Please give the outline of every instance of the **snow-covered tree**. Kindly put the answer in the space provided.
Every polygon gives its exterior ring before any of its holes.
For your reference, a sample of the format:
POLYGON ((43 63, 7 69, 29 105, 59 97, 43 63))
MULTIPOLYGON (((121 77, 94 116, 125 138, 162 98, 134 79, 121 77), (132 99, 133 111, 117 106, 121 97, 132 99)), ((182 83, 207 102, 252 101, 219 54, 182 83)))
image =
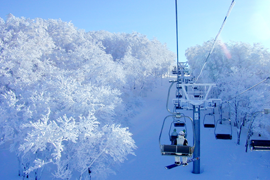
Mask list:
POLYGON ((124 161, 128 154, 133 154, 136 146, 131 134, 126 126, 128 118, 134 115, 134 111, 140 103, 140 97, 153 88, 156 78, 165 73, 174 59, 173 53, 157 40, 150 40, 138 33, 126 34, 116 34, 103 31, 95 32, 85 32, 76 28, 73 24, 58 20, 28 19, 15 17, 10 13, 5 21, 0 18, 0 114, 0 144, 10 143, 10 150, 15 151, 18 157, 21 176, 34 176, 39 179, 44 168, 49 166, 56 170, 51 173, 57 178, 64 179, 75 177, 86 180, 89 176, 101 177, 113 171, 113 166, 124 161))
MULTIPOLYGON (((208 60, 201 76, 198 82, 213 82, 217 84, 220 98, 224 101, 229 101, 231 112, 231 118, 235 120, 235 125, 238 129, 238 139, 240 140, 241 129, 247 121, 250 121, 250 117, 253 112, 263 110, 263 108, 268 106, 270 100, 268 91, 270 82, 268 80, 254 88, 243 93, 241 93, 269 77, 270 60, 269 62, 270 52, 260 44, 255 44, 251 45, 246 43, 238 42, 222 43, 224 42, 219 41, 216 47, 208 60)), ((201 46, 197 45, 186 50, 186 55, 189 64, 195 76, 198 75, 206 59, 206 56, 210 50, 212 43, 213 40, 206 42, 201 46)), ((268 120, 261 122, 261 127, 269 126, 268 120)))

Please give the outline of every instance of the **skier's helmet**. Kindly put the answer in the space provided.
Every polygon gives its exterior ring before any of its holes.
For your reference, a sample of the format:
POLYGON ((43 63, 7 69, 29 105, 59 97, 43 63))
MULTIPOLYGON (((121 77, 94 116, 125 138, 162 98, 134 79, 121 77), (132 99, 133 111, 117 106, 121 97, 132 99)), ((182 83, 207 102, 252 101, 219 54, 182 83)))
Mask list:
POLYGON ((184 131, 180 131, 179 134, 179 135, 184 136, 185 135, 184 131))

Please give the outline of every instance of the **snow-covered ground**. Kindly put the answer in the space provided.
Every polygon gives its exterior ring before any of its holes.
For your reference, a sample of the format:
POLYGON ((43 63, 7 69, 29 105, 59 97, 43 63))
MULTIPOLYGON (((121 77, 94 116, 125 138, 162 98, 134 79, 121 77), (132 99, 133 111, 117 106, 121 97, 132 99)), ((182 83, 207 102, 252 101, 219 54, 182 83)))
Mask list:
MULTIPOLYGON (((158 140, 161 127, 164 117, 168 115, 165 106, 167 93, 169 85, 168 79, 163 79, 162 85, 150 93, 145 101, 145 104, 141 112, 134 120, 133 126, 130 128, 138 148, 135 152, 137 156, 129 156, 129 158, 119 169, 116 175, 112 175, 107 179, 114 180, 147 180, 152 179, 156 180, 175 179, 202 180, 217 179, 221 180, 228 179, 247 179, 256 180, 254 179, 266 180, 270 180, 270 152, 245 152, 246 131, 243 132, 241 140, 241 145, 236 145, 236 129, 233 128, 233 140, 216 140, 214 136, 214 129, 204 129, 203 125, 201 120, 201 174, 192 174, 193 167, 192 163, 185 167, 178 167, 167 171, 164 166, 174 163, 174 157, 165 156, 161 156, 158 140)), ((190 126, 188 129, 188 136, 189 144, 192 144, 192 136, 190 126)), ((207 111, 201 111, 201 118, 202 119, 207 111)), ((192 115, 192 112, 185 112, 185 115, 192 115)), ((168 132, 164 131, 166 137, 168 132)))
MULTIPOLYGON (((171 170, 166 170, 164 166, 174 163, 174 157, 161 156, 159 148, 158 138, 164 117, 168 115, 165 106, 167 91, 169 86, 168 79, 163 79, 156 89, 149 93, 145 100, 145 103, 140 113, 132 121, 130 130, 133 134, 134 139, 138 148, 135 152, 137 156, 129 156, 127 160, 116 170, 116 175, 109 175, 108 180, 147 180, 184 179, 193 180, 198 179, 202 180, 217 179, 221 180, 226 179, 249 179, 270 180, 270 152, 245 152, 245 147, 246 131, 242 132, 241 145, 236 145, 236 132, 233 128, 233 140, 216 140, 214 136, 214 129, 204 129, 201 121, 201 174, 192 174, 193 164, 191 163, 185 167, 178 167, 171 170)), ((15 156, 3 147, 0 151, 0 180, 17 180, 21 179, 17 174, 18 164, 15 156)), ((188 136, 189 144, 192 144, 192 136, 190 127, 188 127, 188 136)), ((44 173, 41 179, 52 179, 51 176, 44 173)), ((188 111, 184 114, 191 116, 192 112, 188 111)), ((206 111, 202 111, 201 117, 203 117, 206 111)), ((165 136, 168 135, 165 128, 165 136)))

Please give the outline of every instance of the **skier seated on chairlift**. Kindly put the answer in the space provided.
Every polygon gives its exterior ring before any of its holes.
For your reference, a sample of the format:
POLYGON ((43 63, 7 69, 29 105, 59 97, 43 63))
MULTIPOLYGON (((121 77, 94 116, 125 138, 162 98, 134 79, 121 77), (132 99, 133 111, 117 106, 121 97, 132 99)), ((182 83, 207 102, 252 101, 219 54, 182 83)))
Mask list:
POLYGON ((178 135, 177 131, 176 130, 175 128, 174 131, 172 133, 170 137, 171 145, 176 145, 177 143, 176 142, 178 135))
MULTIPOLYGON (((186 138, 185 137, 185 130, 181 131, 180 131, 176 140, 175 146, 176 145, 182 145, 187 146, 188 144, 188 142, 186 138)), ((188 155, 186 156, 182 156, 183 166, 184 166, 188 165, 187 161, 187 157, 188 155)), ((175 164, 179 164, 181 163, 180 160, 180 156, 175 156, 175 164)), ((182 155, 182 153, 177 153, 178 155, 182 155)))

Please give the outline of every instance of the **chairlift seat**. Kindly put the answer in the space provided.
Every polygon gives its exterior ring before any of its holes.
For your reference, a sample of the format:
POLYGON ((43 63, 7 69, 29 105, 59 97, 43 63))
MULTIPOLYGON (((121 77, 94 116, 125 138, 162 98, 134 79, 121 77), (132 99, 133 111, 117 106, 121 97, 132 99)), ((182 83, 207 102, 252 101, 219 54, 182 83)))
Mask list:
POLYGON ((251 140, 250 142, 251 150, 256 151, 270 151, 270 140, 251 140))
POLYGON ((173 145, 161 145, 161 153, 162 155, 177 156, 188 156, 192 155, 193 151, 193 148, 191 146, 187 146, 173 145))
POLYGON ((204 124, 204 127, 207 128, 215 128, 215 124, 204 124))
POLYGON ((230 134, 216 134, 216 139, 230 140, 232 139, 232 135, 230 134))

